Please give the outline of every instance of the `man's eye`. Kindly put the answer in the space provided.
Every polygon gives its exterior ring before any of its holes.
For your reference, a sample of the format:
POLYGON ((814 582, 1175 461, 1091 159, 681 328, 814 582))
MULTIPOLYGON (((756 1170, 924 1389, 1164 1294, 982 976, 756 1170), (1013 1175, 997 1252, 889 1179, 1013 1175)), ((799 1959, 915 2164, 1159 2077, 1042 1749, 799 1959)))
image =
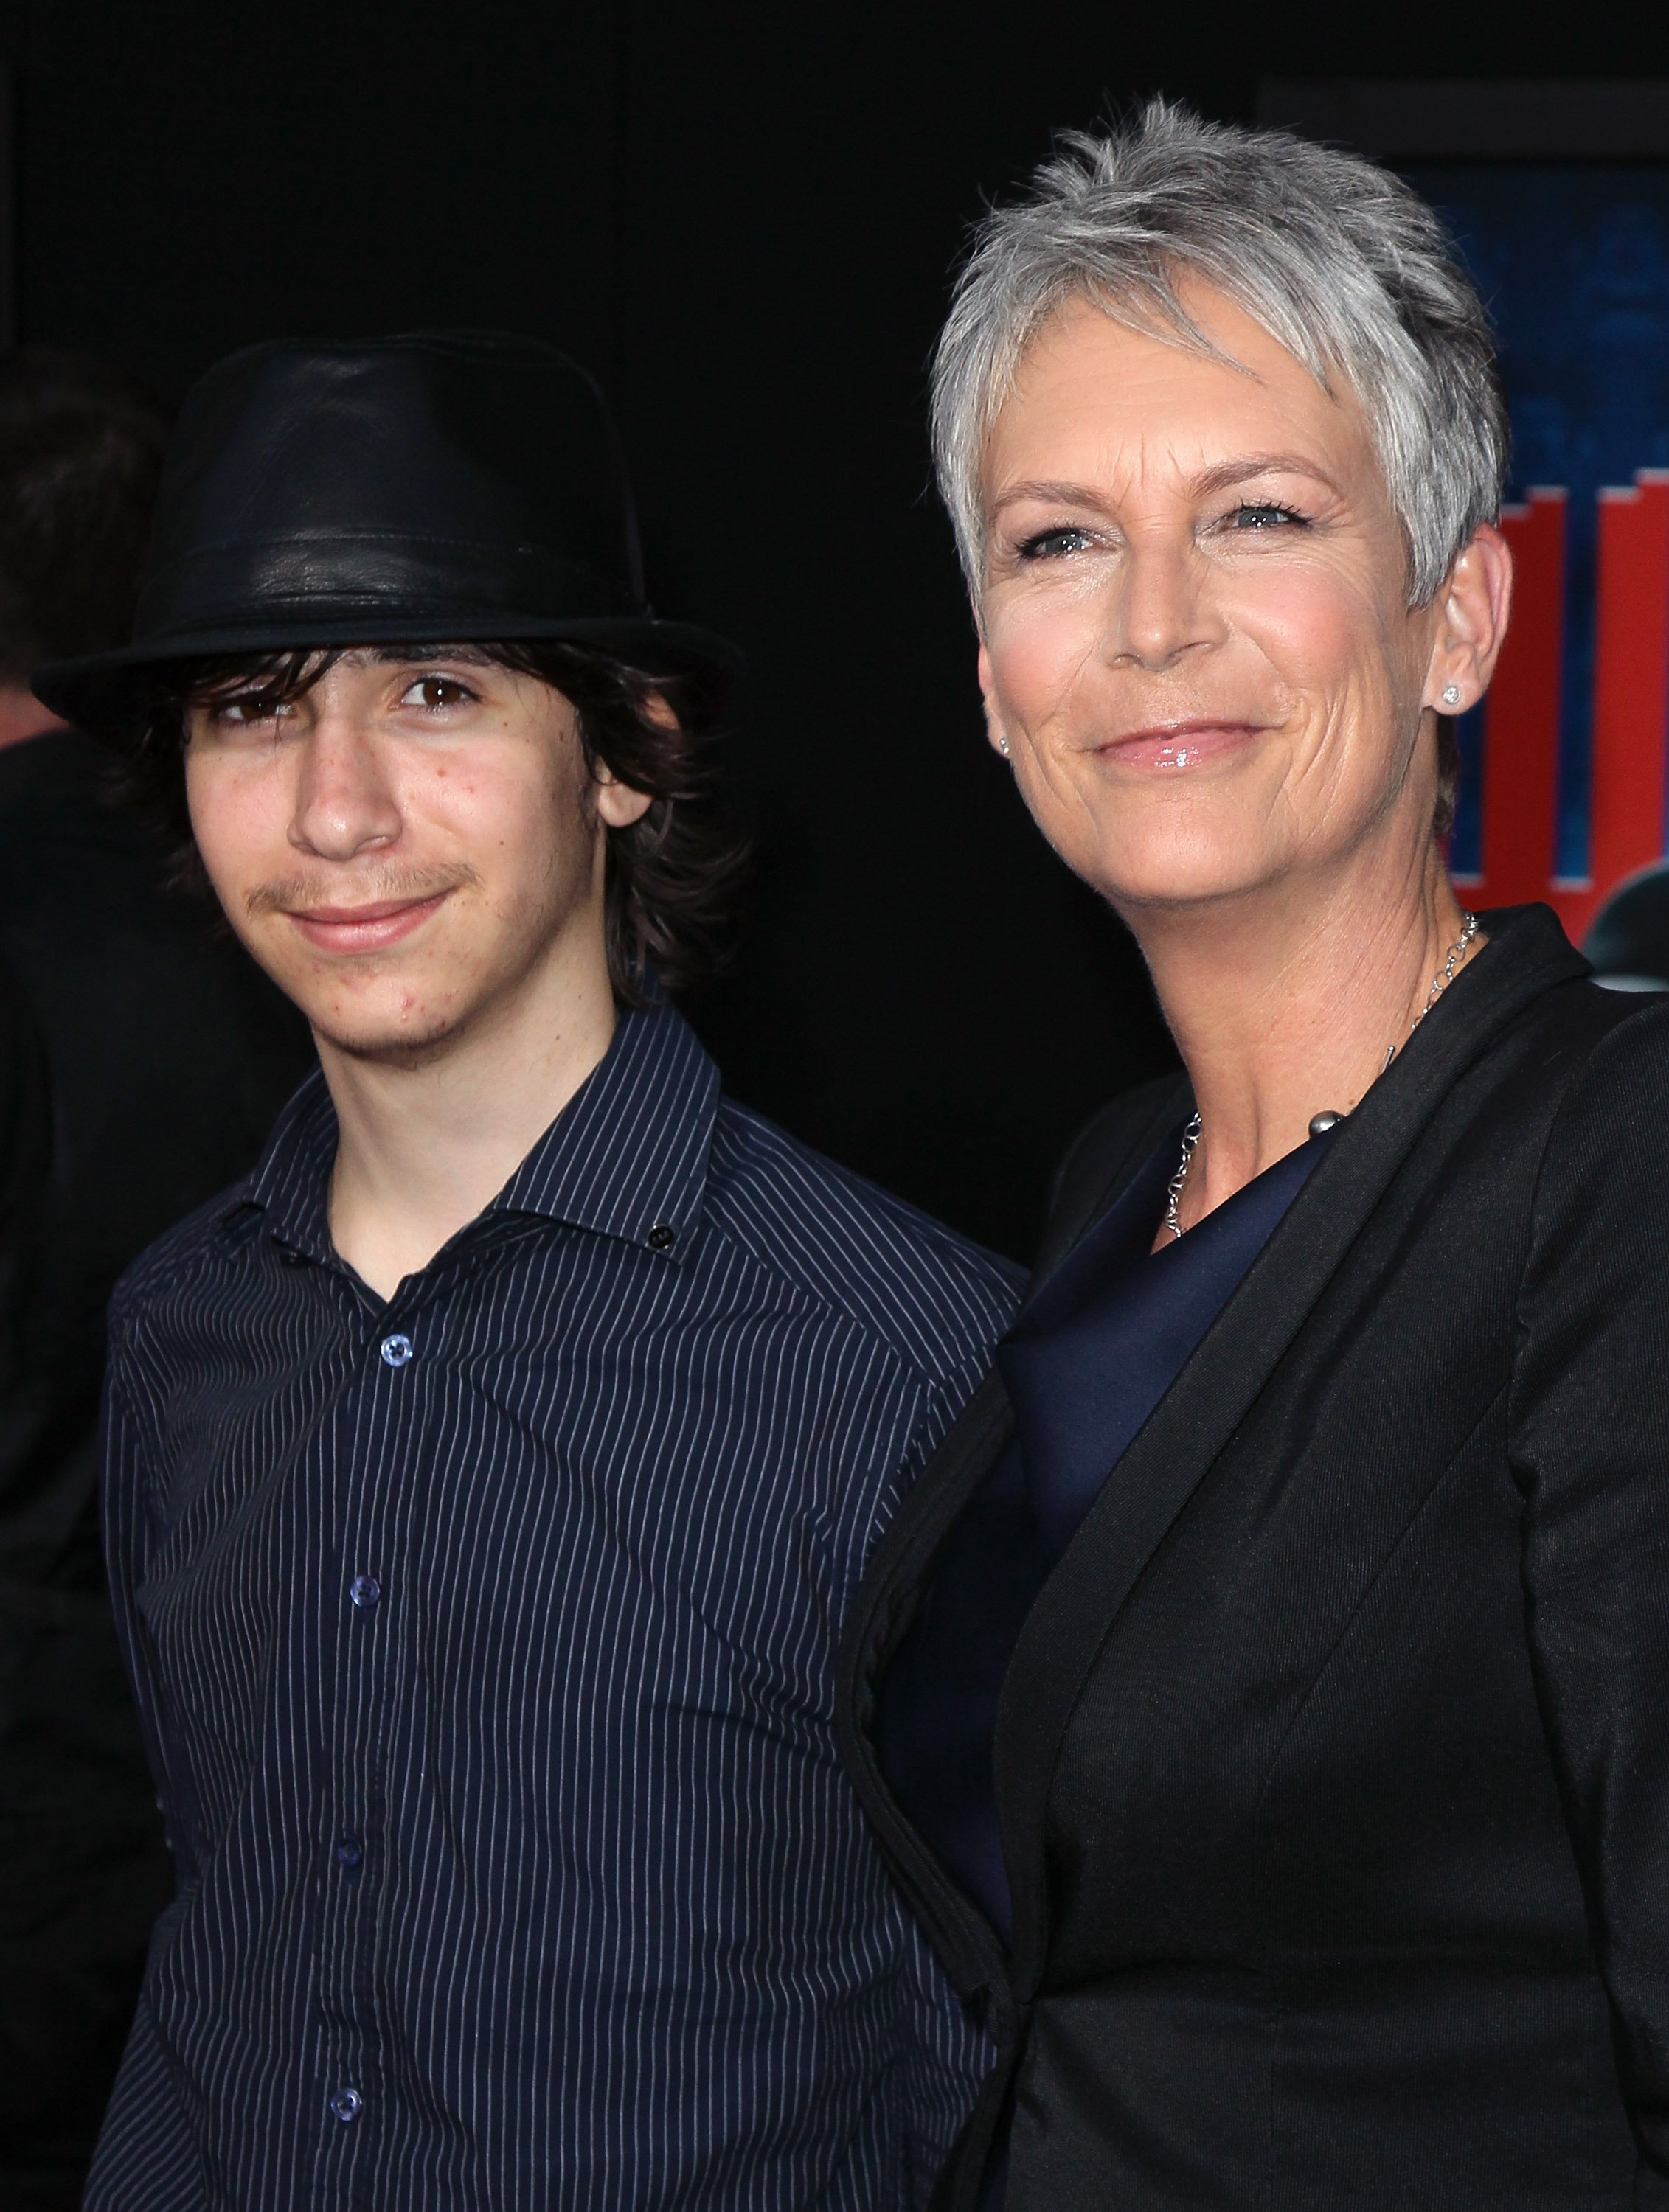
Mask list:
POLYGON ((1231 528, 1240 531, 1258 531, 1302 524, 1305 519, 1294 512, 1273 504, 1248 502, 1239 505, 1229 519, 1231 528))
POLYGON ((1020 561, 1030 562, 1048 560, 1082 550, 1091 543, 1089 533, 1075 526, 1057 526, 1037 533, 1023 541, 1017 549, 1020 561))
POLYGON ((207 712, 214 721, 235 726, 259 725, 275 720, 289 711, 288 703, 267 695, 253 693, 236 696, 209 702, 207 712))
POLYGON ((430 711, 440 711, 471 702, 477 696, 469 687, 458 679, 440 676, 426 676, 413 682, 404 695, 402 703, 414 705, 430 711))

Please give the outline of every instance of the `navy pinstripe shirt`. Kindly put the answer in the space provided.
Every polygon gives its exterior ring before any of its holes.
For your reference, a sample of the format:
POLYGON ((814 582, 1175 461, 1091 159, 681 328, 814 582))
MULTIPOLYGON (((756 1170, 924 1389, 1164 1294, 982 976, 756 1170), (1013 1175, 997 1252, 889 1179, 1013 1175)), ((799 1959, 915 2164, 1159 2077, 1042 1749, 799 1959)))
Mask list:
POLYGON ((382 1306, 333 1254, 325 1212, 336 1124, 321 1079, 302 1089, 251 1179, 154 1247, 124 1282, 113 1307, 106 1495, 113 1590, 177 1860, 178 1898, 163 1917, 90 2184, 90 2212, 289 2212, 349 2205, 411 2212, 596 2212, 806 2207, 863 2212, 919 2198, 970 2098, 985 2053, 892 1897, 838 1768, 831 1736, 831 1656, 844 1602, 898 1493, 973 1387, 1014 1302, 1000 1266, 719 1096, 714 1068, 676 1013, 625 1015, 607 1057, 490 1207, 382 1306))

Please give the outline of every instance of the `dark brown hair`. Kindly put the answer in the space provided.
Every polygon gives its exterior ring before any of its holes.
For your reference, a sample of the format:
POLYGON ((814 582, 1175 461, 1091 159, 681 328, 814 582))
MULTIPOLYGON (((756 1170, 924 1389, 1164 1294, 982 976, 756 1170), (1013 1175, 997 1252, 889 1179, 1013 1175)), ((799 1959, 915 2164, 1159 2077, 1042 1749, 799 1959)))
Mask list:
MULTIPOLYGON (((696 981, 718 964, 723 927, 746 858, 746 842, 716 789, 713 756, 719 729, 711 687, 690 674, 653 674, 591 647, 556 641, 472 643, 471 654, 549 684, 574 707, 586 762, 652 800, 637 823, 606 830, 605 909, 607 957, 615 994, 624 1006, 641 1006, 661 989, 675 992, 696 981), (651 710, 658 698, 675 718, 670 722, 651 710)), ((183 744, 187 712, 211 695, 247 686, 277 704, 293 701, 308 692, 349 647, 297 649, 193 660, 160 671, 147 723, 131 762, 130 794, 160 817, 174 848, 176 880, 207 888, 192 833, 184 783, 183 744)), ((416 645, 399 650, 419 659, 446 647, 416 645)))

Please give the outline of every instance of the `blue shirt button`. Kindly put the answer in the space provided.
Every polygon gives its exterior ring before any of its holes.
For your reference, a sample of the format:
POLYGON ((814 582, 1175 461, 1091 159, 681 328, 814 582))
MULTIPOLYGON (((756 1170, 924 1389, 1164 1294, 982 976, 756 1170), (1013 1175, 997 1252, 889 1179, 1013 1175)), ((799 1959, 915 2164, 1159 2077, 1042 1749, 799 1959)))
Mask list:
POLYGON ((349 1595, 354 1605, 364 1612, 375 1608, 381 1594, 381 1585, 374 1577, 362 1574, 355 1577, 349 1586, 349 1595))
POLYGON ((381 1355, 385 1364, 392 1369, 400 1369, 413 1358, 413 1347, 409 1337, 402 1334, 393 1334, 384 1339, 380 1346, 381 1355))
POLYGON ((351 1837, 344 1837, 336 1843, 334 1855, 337 1861, 344 1869, 356 1869, 361 1865, 362 1855, 362 1849, 356 1839, 351 1837))
POLYGON ((334 2093, 330 2099, 330 2109, 338 2119, 344 2124, 354 2120, 362 2111, 362 2100, 358 2092, 351 2087, 344 2087, 334 2093))

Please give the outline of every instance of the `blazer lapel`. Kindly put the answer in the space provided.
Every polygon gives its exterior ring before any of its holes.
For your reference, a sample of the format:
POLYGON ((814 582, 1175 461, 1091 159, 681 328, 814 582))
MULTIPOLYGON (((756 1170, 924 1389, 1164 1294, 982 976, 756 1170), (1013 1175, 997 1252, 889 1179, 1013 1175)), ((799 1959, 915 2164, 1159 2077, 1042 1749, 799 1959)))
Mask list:
POLYGON ((1047 1799, 1058 1750, 1082 1684, 1144 1566, 1252 1404, 1443 1097, 1504 1027, 1545 990, 1588 972, 1547 909, 1508 909, 1487 919, 1491 944, 1447 992, 1348 1122, 1200 1346, 1117 1465, 1038 1600, 1016 1645, 996 1715, 996 1761, 999 1812, 1014 1902, 1013 1989, 1022 2002, 1036 1994, 1048 1942, 1045 1855, 1047 1799))

